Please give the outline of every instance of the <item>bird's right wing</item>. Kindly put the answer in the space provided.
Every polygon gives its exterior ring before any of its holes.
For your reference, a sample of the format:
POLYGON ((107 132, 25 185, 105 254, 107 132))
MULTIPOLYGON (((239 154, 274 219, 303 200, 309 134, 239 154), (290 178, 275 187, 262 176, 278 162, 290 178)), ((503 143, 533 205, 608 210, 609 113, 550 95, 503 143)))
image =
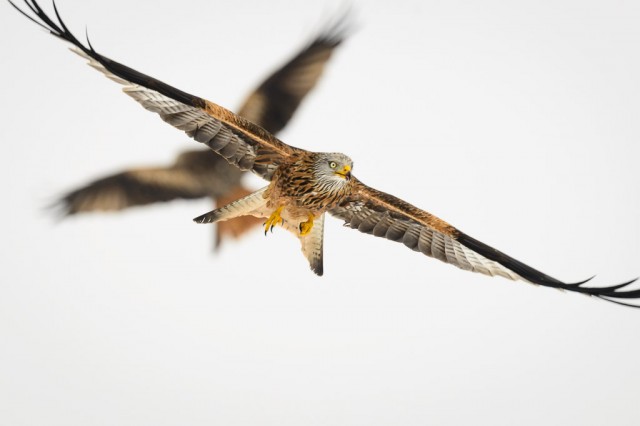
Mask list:
POLYGON ((347 21, 349 15, 345 13, 325 28, 308 44, 289 61, 263 81, 257 89, 249 95, 238 112, 239 115, 273 133, 279 132, 289 121, 306 95, 315 87, 336 47, 340 45, 348 34, 349 25, 347 21))
POLYGON ((74 45, 74 51, 87 59, 92 66, 113 80, 124 85, 123 91, 140 103, 145 108, 160 115, 162 119, 177 128, 184 131, 195 140, 204 144, 222 156, 230 163, 244 170, 250 170, 268 180, 280 163, 295 153, 304 151, 284 143, 262 128, 224 108, 214 103, 182 91, 158 80, 108 58, 95 51, 89 42, 86 47, 70 32, 62 20, 54 4, 57 23, 44 12, 35 0, 23 0, 36 17, 31 16, 11 3, 22 14, 54 35, 74 45))
POLYGON ((332 215, 344 220, 346 226, 365 233, 402 243, 409 248, 465 270, 492 276, 500 276, 512 280, 521 280, 540 285, 594 296, 611 302, 640 308, 640 305, 631 304, 626 301, 638 302, 640 298, 640 289, 629 287, 636 279, 620 284, 602 287, 590 287, 583 285, 590 280, 574 283, 567 283, 554 278, 519 261, 498 250, 471 237, 441 219, 394 196, 367 186, 353 177, 353 194, 339 206, 329 211, 332 215))

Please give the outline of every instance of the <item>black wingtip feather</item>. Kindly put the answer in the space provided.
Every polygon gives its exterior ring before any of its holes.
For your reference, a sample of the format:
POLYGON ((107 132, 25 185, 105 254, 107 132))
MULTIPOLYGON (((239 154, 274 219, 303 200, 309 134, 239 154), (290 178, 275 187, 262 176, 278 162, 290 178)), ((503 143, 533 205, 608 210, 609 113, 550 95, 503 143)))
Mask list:
MULTIPOLYGON (((59 13, 55 0, 52 0, 52 4, 53 6, 54 12, 59 23, 64 30, 65 32, 70 33, 68 29, 62 20, 59 13)), ((41 13, 42 11, 38 5, 38 9, 41 13)), ((34 0, 34 4, 36 4, 34 0)))
POLYGON ((621 302, 611 299, 640 299, 640 289, 628 290, 622 290, 633 283, 636 282, 637 278, 620 284, 603 287, 584 287, 583 285, 595 277, 575 283, 565 283, 539 271, 493 248, 461 232, 457 236, 457 241, 466 247, 516 273, 525 280, 535 284, 544 286, 572 291, 600 298, 607 301, 627 306, 640 308, 640 306, 621 302))
MULTIPOLYGON (((10 0, 7 0, 11 5, 13 7, 21 14, 27 18, 47 31, 51 33, 51 29, 47 27, 41 23, 37 21, 32 17, 27 14, 10 0)), ((28 2, 26 2, 27 6, 35 13, 35 12, 32 7, 28 2)))
POLYGON ((340 45, 346 39, 352 36, 355 31, 357 31, 357 27, 354 23, 354 8, 352 4, 346 3, 345 5, 323 24, 321 29, 317 32, 317 36, 309 42, 308 46, 321 45, 336 47, 340 45))
POLYGON ((569 283, 565 284, 566 286, 571 287, 579 287, 595 278, 596 275, 594 275, 582 281, 577 282, 573 283, 569 283))
POLYGON ((88 27, 85 27, 85 40, 86 38, 87 45, 92 52, 96 52, 95 51, 90 41, 88 33, 88 27))
MULTIPOLYGON (((601 292, 613 292, 616 290, 621 289, 637 281, 637 278, 620 284, 606 287, 597 287, 596 289, 601 292)), ((633 291, 628 291, 623 294, 631 294, 632 292, 633 291)), ((587 287, 581 287, 584 289, 590 289, 587 287)))
POLYGON ((608 298, 609 297, 599 296, 595 296, 598 297, 600 299, 623 306, 634 308, 640 308, 640 305, 630 304, 632 303, 627 303, 608 298))
POLYGON ((110 59, 98 53, 91 45, 87 39, 88 47, 79 41, 68 28, 61 18, 54 0, 53 5, 54 13, 58 21, 57 23, 52 19, 43 11, 35 0, 25 0, 25 3, 34 14, 39 18, 40 22, 28 15, 22 10, 12 3, 11 3, 20 13, 47 30, 53 35, 66 41, 74 45, 103 66, 110 72, 119 77, 132 83, 137 84, 158 92, 168 97, 188 105, 203 109, 207 104, 203 99, 175 88, 163 82, 110 59))

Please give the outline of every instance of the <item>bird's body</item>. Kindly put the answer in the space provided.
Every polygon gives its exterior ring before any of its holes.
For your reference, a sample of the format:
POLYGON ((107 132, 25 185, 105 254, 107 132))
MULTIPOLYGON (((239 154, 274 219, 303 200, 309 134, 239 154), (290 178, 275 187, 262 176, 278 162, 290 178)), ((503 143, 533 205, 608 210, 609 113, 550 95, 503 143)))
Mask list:
POLYGON ((193 219, 199 223, 212 223, 234 219, 239 217, 250 216, 268 219, 265 223, 265 234, 277 226, 281 226, 299 238, 305 255, 309 261, 312 269, 319 275, 323 274, 322 257, 322 249, 324 214, 345 202, 354 190, 350 172, 353 166, 352 160, 342 153, 328 153, 300 152, 291 156, 276 169, 268 186, 229 204, 193 219), (320 248, 320 253, 306 249, 309 245, 320 248))
POLYGON ((269 200, 269 207, 277 208, 282 205, 295 216, 302 217, 310 215, 316 217, 339 205, 351 193, 350 176, 352 162, 346 155, 338 153, 309 153, 308 155, 296 154, 277 169, 267 190, 266 196, 269 200))
POLYGON ((197 218, 201 222, 215 222, 249 214, 267 218, 266 230, 280 224, 300 239, 303 252, 315 273, 323 274, 323 228, 325 212, 343 220, 347 227, 403 244, 413 250, 469 271, 581 293, 628 306, 628 300, 640 298, 640 290, 627 287, 635 280, 611 286, 587 287, 584 282, 567 283, 554 278, 515 259, 473 238, 441 219, 394 196, 367 186, 350 174, 354 163, 344 154, 310 152, 286 144, 261 127, 212 102, 178 89, 99 54, 90 44, 86 46, 75 38, 62 21, 56 9, 57 23, 44 13, 34 0, 24 0, 39 21, 21 12, 54 35, 73 44, 77 53, 88 60, 89 64, 108 77, 124 86, 123 91, 147 109, 156 113, 165 121, 222 156, 231 164, 254 173, 271 182, 266 187, 197 218))

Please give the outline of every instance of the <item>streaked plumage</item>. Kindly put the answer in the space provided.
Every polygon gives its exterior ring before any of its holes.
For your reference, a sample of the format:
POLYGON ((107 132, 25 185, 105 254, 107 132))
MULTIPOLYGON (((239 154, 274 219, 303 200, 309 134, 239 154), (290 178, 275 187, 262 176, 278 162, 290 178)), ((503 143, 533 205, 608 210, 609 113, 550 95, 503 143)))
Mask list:
MULTIPOLYGON (((217 206, 223 206, 232 194, 238 199, 250 192, 241 185, 243 172, 209 149, 182 152, 173 164, 167 167, 152 167, 131 169, 95 180, 64 195, 55 205, 65 216, 89 212, 119 211, 130 207, 181 199, 212 198, 217 206)), ((341 44, 346 35, 345 15, 324 28, 291 59, 267 78, 247 97, 238 111, 239 115, 275 134, 284 128, 304 98, 316 85, 335 48, 341 44)), ((237 237, 261 222, 257 218, 245 217, 218 224, 215 247, 219 247, 224 237, 237 237)))
POLYGON ((465 270, 577 292, 622 304, 627 300, 640 298, 640 290, 627 288, 633 281, 606 287, 585 287, 584 282, 569 284, 555 279, 469 236, 437 217, 393 196, 367 186, 351 175, 352 161, 344 154, 314 153, 287 145, 259 126, 209 101, 179 90, 99 54, 90 45, 84 46, 67 29, 56 12, 58 22, 51 20, 34 1, 24 0, 51 33, 75 45, 77 53, 89 60, 90 65, 124 86, 124 91, 148 110, 158 113, 162 119, 223 156, 231 163, 271 181, 265 188, 197 218, 198 222, 212 222, 248 215, 268 218, 266 230, 280 224, 299 238, 305 255, 315 273, 322 274, 322 249, 324 212, 344 220, 346 225, 359 231, 403 243, 410 248, 465 270))

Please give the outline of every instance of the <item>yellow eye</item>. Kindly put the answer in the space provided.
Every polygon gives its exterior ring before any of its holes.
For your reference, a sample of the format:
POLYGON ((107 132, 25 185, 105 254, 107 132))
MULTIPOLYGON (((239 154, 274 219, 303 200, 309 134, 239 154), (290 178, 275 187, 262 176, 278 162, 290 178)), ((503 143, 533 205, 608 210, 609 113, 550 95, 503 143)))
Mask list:
POLYGON ((337 163, 332 161, 332 162, 329 163, 329 166, 333 169, 337 167, 337 163))

